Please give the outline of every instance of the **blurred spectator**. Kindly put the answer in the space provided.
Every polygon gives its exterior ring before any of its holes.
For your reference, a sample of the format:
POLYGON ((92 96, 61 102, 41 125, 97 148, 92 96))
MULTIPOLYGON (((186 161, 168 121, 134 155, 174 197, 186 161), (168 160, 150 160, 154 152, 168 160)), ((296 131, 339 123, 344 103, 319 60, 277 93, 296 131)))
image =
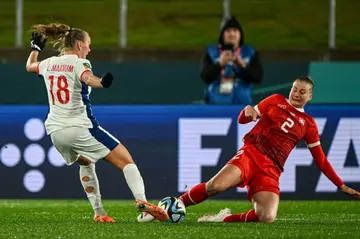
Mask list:
POLYGON ((205 102, 209 104, 252 104, 252 87, 254 83, 260 83, 263 78, 263 72, 261 63, 257 53, 254 48, 248 45, 244 45, 244 32, 240 24, 234 16, 226 21, 221 30, 217 45, 208 46, 205 50, 202 58, 201 71, 201 78, 208 86, 205 95, 205 102))

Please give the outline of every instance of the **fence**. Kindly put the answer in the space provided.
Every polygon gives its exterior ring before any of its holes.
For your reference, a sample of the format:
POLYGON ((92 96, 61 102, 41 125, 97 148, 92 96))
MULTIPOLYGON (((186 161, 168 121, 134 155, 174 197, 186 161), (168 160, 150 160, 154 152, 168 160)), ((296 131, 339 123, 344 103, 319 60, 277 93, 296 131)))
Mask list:
MULTIPOLYGON (((136 17, 128 14, 128 0, 115 0, 119 2, 119 6, 118 15, 119 15, 118 22, 118 34, 119 32, 118 41, 118 46, 122 48, 127 48, 127 18, 136 17)), ((333 50, 336 46, 336 10, 336 0, 328 0, 329 16, 328 24, 329 28, 328 35, 328 47, 333 50)), ((23 46, 23 35, 24 29, 23 25, 24 5, 24 0, 13 0, 16 1, 16 27, 15 46, 19 48, 23 46)), ((231 0, 223 0, 223 21, 231 15, 231 0)), ((101 17, 101 14, 107 14, 99 12, 99 16, 101 17)), ((220 6, 219 8, 219 14, 221 11, 220 6)), ((166 1, 163 3, 166 4, 166 1)))

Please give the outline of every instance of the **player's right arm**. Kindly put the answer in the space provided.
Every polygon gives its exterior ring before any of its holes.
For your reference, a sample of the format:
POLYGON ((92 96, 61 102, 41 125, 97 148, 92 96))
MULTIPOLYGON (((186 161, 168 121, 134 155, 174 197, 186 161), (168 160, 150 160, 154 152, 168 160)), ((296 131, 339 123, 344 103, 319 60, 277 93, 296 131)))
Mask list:
POLYGON ((30 40, 31 52, 27 60, 26 67, 27 72, 36 73, 40 74, 39 69, 40 63, 42 62, 38 62, 38 58, 37 60, 39 54, 45 46, 47 38, 46 40, 46 38, 42 40, 42 36, 40 34, 36 33, 32 33, 32 37, 30 40))
POLYGON ((267 111, 267 109, 270 104, 275 102, 281 96, 277 94, 274 94, 270 96, 261 101, 259 104, 253 107, 249 105, 246 106, 240 113, 238 117, 238 123, 242 124, 246 124, 252 121, 254 121, 254 122, 259 118, 260 118, 263 113, 267 111))
POLYGON ((242 124, 246 124, 252 121, 254 121, 254 122, 260 117, 256 111, 252 106, 248 105, 240 112, 240 113, 238 117, 238 123, 242 124))

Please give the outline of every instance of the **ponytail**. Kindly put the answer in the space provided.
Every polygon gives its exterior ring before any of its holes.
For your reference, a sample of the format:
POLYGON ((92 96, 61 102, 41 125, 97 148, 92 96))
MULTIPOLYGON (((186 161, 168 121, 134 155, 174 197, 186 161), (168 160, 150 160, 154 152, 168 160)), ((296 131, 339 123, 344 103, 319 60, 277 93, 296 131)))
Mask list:
POLYGON ((71 50, 75 45, 77 41, 85 41, 86 34, 83 30, 76 28, 72 28, 68 25, 59 23, 51 23, 47 25, 40 24, 32 26, 31 31, 38 33, 42 35, 46 38, 48 38, 48 42, 53 45, 54 48, 58 50, 62 53, 67 50, 71 50))

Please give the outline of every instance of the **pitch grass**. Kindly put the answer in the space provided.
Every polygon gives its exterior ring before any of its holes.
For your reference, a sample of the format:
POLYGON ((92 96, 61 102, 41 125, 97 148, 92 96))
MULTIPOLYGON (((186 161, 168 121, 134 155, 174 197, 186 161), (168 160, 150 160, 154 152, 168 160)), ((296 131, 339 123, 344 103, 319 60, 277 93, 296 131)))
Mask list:
MULTIPOLYGON (((128 47, 145 48, 199 48, 216 41, 223 12, 222 5, 223 0, 128 0, 128 47)), ((231 14, 236 16, 242 21, 245 31, 246 41, 260 48, 298 48, 327 47, 328 37, 328 22, 329 0, 231 0, 231 14)), ((93 37, 92 43, 94 47, 118 46, 120 0, 24 0, 24 29, 28 30, 32 24, 55 22, 61 22, 89 31, 93 37)), ((359 28, 360 16, 358 12, 360 8, 360 0, 342 0, 337 2, 336 23, 337 32, 336 37, 338 47, 360 47, 360 33, 359 28)), ((15 0, 0 0, 0 28, 1 32, 0 47, 10 47, 15 45, 15 0)), ((23 43, 28 46, 29 33, 24 32, 23 43)))
POLYGON ((250 203, 243 201, 208 201, 202 204, 189 208, 185 221, 178 224, 174 224, 155 222, 144 224, 139 224, 135 220, 137 213, 132 205, 132 201, 105 201, 104 204, 110 215, 118 221, 114 224, 96 224, 92 222, 92 214, 87 201, 45 200, 1 200, 0 205, 0 238, 154 238, 158 239, 163 238, 275 238, 360 238, 360 218, 359 203, 355 201, 282 201, 279 208, 278 219, 274 224, 242 223, 233 223, 229 224, 219 223, 197 223, 195 219, 206 213, 217 212, 221 209, 228 207, 235 211, 244 211, 250 209, 250 203))

